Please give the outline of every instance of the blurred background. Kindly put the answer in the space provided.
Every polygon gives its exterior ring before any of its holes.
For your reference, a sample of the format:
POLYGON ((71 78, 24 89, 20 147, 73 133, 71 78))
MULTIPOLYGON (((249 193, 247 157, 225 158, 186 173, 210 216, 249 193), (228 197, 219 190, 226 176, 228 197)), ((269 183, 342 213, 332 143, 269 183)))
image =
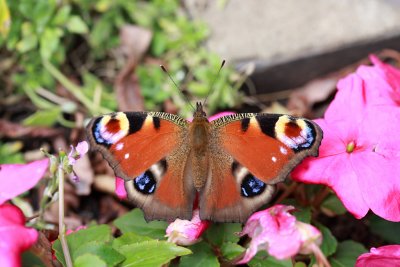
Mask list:
MULTIPOLYGON (((189 118, 193 110, 159 66, 165 66, 180 89, 192 102, 203 101, 210 91, 207 108, 209 116, 219 111, 290 113, 311 118, 322 116, 326 106, 335 94, 336 81, 354 71, 359 64, 369 64, 368 55, 372 53, 398 66, 400 55, 395 51, 400 49, 400 0, 292 0, 242 1, 238 0, 198 1, 153 0, 149 1, 101 0, 0 0, 0 163, 23 163, 42 157, 40 146, 51 152, 61 149, 68 150, 70 145, 84 139, 84 124, 93 116, 119 110, 125 111, 152 110, 174 113, 189 118), (227 61, 226 66, 217 74, 223 59, 227 61)), ((67 184, 66 213, 67 228, 71 229, 94 220, 105 224, 132 208, 114 197, 114 174, 99 154, 90 154, 73 166, 81 182, 67 184)), ((355 219, 340 205, 343 216, 334 218, 330 228, 339 240, 350 238, 368 244, 381 244, 382 239, 369 235, 367 225, 373 225, 373 219, 367 223, 355 219)), ((57 222, 57 206, 46 212, 46 222, 57 222)), ((43 190, 36 190, 29 205, 38 206, 35 202, 43 190)), ((323 220, 330 221, 330 205, 325 206, 323 220)), ((375 228, 388 229, 386 225, 375 224, 375 228)), ((388 233, 389 241, 400 242, 388 233)), ((336 208, 341 204, 335 199, 336 208)))

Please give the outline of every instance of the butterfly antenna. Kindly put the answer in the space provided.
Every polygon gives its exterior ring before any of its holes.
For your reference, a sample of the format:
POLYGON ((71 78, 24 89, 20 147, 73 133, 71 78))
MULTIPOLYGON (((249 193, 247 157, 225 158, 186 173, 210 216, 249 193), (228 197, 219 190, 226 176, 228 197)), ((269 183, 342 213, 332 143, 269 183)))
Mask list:
POLYGON ((203 103, 203 106, 205 106, 209 96, 212 93, 214 85, 216 81, 219 76, 221 70, 224 66, 225 64, 225 60, 223 60, 219 69, 212 83, 211 84, 210 89, 203 103))
POLYGON ((189 99, 182 91, 178 86, 169 73, 166 68, 162 65, 160 65, 161 69, 166 73, 174 85, 177 90, 181 95, 182 97, 186 99, 187 102, 192 108, 194 112, 196 110, 192 104, 191 103, 189 99))

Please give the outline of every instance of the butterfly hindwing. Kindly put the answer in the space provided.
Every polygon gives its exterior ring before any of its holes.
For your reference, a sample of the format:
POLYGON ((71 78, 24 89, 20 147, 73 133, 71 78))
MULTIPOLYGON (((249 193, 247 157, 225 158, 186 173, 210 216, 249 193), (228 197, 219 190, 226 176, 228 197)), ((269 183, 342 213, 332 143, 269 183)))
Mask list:
POLYGON ((318 155, 318 148, 322 138, 322 132, 318 125, 311 121, 286 115, 242 113, 223 117, 211 122, 212 128, 210 149, 215 151, 212 155, 209 178, 200 198, 200 213, 203 218, 209 218, 221 221, 243 221, 254 211, 269 200, 272 195, 273 185, 285 179, 292 169, 306 157, 318 155))
POLYGON ((188 124, 185 120, 172 114, 157 112, 118 112, 92 119, 87 128, 90 144, 96 149, 101 152, 114 170, 116 175, 124 179, 128 195, 135 205, 143 209, 147 220, 159 219, 190 218, 191 216, 193 199, 195 194, 192 182, 185 170, 189 149, 187 142, 188 124))

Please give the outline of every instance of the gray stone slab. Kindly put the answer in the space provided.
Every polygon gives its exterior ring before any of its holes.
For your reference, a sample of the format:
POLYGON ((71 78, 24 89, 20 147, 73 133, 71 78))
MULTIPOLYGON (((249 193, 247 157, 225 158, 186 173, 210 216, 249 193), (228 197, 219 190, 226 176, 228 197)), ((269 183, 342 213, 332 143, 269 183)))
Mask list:
POLYGON ((296 86, 304 82, 304 77, 312 78, 316 75, 321 75, 363 57, 368 53, 387 47, 400 48, 400 44, 397 38, 400 34, 400 0, 247 0, 228 0, 223 8, 217 6, 218 1, 206 0, 202 1, 186 0, 186 5, 189 12, 193 17, 204 21, 211 27, 211 35, 207 43, 209 49, 219 54, 229 62, 238 64, 251 61, 256 63, 257 67, 255 78, 264 86, 275 87, 269 90, 279 90, 296 86), (285 73, 279 70, 283 68, 287 73, 290 62, 297 62, 296 68, 303 68, 303 78, 293 73, 289 73, 293 82, 279 87, 281 82, 285 82, 285 73), (263 81, 263 76, 268 75, 277 82, 278 89, 268 79, 263 81), (323 66, 326 60, 329 66, 323 66), (343 56, 340 51, 344 52, 343 56))

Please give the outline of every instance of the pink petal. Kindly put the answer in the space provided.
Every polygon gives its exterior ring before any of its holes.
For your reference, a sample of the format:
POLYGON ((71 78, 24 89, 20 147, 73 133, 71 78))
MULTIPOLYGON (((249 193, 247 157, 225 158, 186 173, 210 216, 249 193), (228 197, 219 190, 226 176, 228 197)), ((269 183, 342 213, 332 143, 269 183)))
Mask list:
POLYGON ((236 114, 233 112, 222 112, 218 113, 209 117, 208 120, 211 121, 212 121, 224 116, 232 115, 236 114))
POLYGON ((288 212, 290 210, 294 208, 290 206, 276 205, 268 209, 258 212, 251 216, 245 226, 242 234, 248 234, 252 239, 249 246, 243 258, 237 263, 240 264, 246 263, 261 249, 269 251, 268 253, 278 259, 283 259, 291 257, 295 255, 299 252, 302 242, 300 233, 296 226, 296 218, 288 212))
POLYGON ((361 191, 358 179, 349 162, 349 154, 345 154, 315 159, 308 159, 292 172, 292 179, 308 183, 325 184, 333 189, 343 203, 348 211, 352 213, 357 218, 362 218, 368 213, 369 208, 363 197, 362 191, 361 191))
POLYGON ((116 177, 115 182, 115 192, 119 199, 123 200, 128 198, 127 193, 125 189, 124 183, 125 183, 124 179, 120 178, 121 177, 116 177))
POLYGON ((358 153, 355 157, 351 159, 351 163, 356 173, 359 184, 364 200, 372 211, 376 214, 387 220, 394 221, 400 221, 400 180, 398 177, 400 170, 399 159, 395 162, 389 160, 383 156, 373 152, 367 153, 358 153))
POLYGON ((185 220, 177 219, 168 226, 166 230, 166 236, 168 237, 168 241, 180 245, 186 246, 194 244, 200 241, 201 236, 211 223, 208 221, 201 221, 198 208, 193 211, 193 216, 191 220, 185 220))
POLYGON ((87 153, 89 149, 89 146, 87 142, 85 141, 81 141, 83 142, 79 142, 76 147, 76 151, 79 153, 80 157, 81 157, 87 153))
POLYGON ((27 191, 36 185, 39 180, 43 177, 48 167, 49 161, 46 157, 46 159, 35 161, 28 164, 7 164, 1 165, 0 174, 0 205, 6 201, 15 197, 27 191))
MULTIPOLYGON (((236 113, 227 111, 225 112, 221 112, 213 115, 208 118, 209 121, 212 121, 224 116, 230 115, 234 115, 236 113)), ((186 119, 191 122, 193 119, 194 118, 188 118, 190 119, 186 119)))
POLYGON ((365 253, 358 257, 355 267, 362 267, 366 266, 375 267, 400 266, 400 245, 389 245, 376 248, 371 248, 370 253, 365 253))
POLYGON ((21 266, 21 259, 20 255, 23 251, 27 249, 35 243, 38 237, 38 232, 33 229, 27 228, 24 226, 25 222, 25 218, 22 213, 20 209, 14 206, 7 204, 0 205, 0 261, 3 266, 21 266))

